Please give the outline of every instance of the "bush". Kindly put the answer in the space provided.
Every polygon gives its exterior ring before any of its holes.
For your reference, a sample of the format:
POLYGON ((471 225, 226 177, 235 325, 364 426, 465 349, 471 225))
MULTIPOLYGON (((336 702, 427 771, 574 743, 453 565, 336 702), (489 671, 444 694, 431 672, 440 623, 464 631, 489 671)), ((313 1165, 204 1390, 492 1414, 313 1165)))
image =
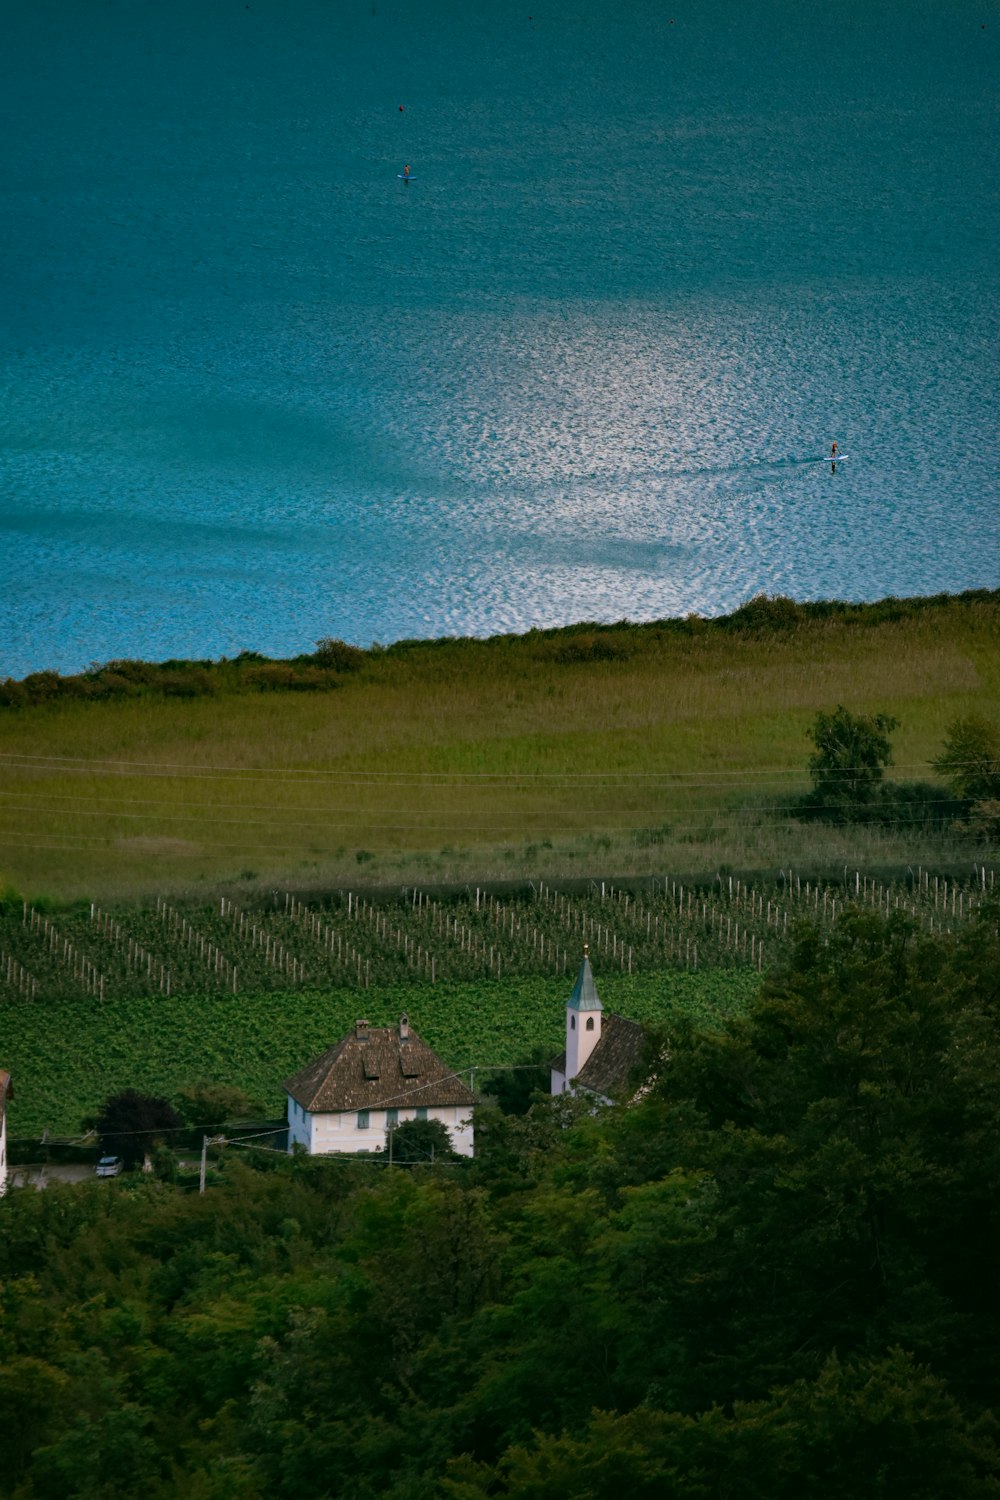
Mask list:
POLYGON ((941 831, 962 818, 965 808, 961 800, 946 795, 939 783, 908 781, 909 782, 882 782, 878 798, 872 810, 873 818, 884 825, 901 829, 919 829, 923 831, 941 831))
POLYGON ((624 643, 611 636, 587 633, 574 636, 568 640, 557 642, 551 654, 551 658, 554 662, 562 664, 574 664, 626 660, 630 655, 624 643))
POLYGON ((167 696, 191 699, 203 696, 213 696, 216 691, 216 685, 210 672, 203 669, 196 670, 163 671, 153 686, 167 696))
POLYGON ((320 671, 315 668, 294 666, 284 663, 271 663, 248 670, 243 676, 243 683, 258 691, 323 691, 339 686, 336 673, 320 671))
POLYGON ((769 596, 763 593, 750 599, 725 620, 727 628, 740 632, 754 632, 767 633, 794 628, 807 618, 806 612, 800 604, 785 596, 769 596))
POLYGON ((317 648, 313 658, 320 666, 339 672, 353 672, 359 670, 364 663, 366 652, 337 638, 325 637, 316 643, 317 648))
POLYGON ((34 704, 52 701, 63 694, 63 681, 57 672, 44 671, 30 674, 23 679, 22 686, 26 701, 34 704))

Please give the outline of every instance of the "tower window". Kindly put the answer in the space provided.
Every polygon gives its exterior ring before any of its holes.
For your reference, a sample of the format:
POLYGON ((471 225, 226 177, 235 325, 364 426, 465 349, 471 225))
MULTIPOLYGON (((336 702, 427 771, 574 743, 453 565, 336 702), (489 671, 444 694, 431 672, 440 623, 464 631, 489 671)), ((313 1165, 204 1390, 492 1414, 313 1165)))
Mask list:
POLYGON ((593 1017, 588 1017, 586 1024, 586 1030, 591 1032, 594 1028, 594 1021, 593 1017))
POLYGON ((575 1016, 571 1015, 570 1018, 570 1023, 571 1029, 575 1029, 575 1016))

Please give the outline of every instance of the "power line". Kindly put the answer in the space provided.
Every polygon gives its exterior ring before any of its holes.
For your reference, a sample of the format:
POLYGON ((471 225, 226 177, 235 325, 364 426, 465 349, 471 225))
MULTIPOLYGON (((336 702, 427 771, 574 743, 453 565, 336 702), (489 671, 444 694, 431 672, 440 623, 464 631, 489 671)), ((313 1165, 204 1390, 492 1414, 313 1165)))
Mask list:
MULTIPOLYGON (((638 782, 664 781, 697 784, 703 779, 738 778, 804 776, 804 767, 762 767, 737 770, 657 771, 649 772, 614 770, 586 772, 546 771, 410 771, 336 771, 289 767, 238 766, 146 761, 132 761, 0 751, 0 761, 12 762, 12 769, 86 771, 96 775, 155 776, 173 775, 178 779, 228 779, 271 782, 284 780, 309 785, 325 782, 348 786, 391 785, 425 787, 429 784, 452 785, 536 781, 573 784, 604 780, 619 784, 627 779, 638 782)), ((892 768, 898 770, 927 769, 931 762, 897 762, 892 768)), ((838 767, 843 774, 870 772, 870 765, 838 767)), ((951 763, 956 767, 980 764, 975 760, 951 763)))

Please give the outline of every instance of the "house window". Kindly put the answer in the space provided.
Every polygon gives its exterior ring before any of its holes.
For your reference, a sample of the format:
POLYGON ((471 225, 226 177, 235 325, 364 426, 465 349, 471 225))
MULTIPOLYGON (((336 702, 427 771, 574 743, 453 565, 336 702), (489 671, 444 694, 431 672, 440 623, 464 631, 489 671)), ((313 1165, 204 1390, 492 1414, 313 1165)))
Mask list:
POLYGON ((586 1022, 586 1030, 591 1032, 594 1028, 594 1021, 593 1017, 589 1017, 586 1022))
POLYGON ((398 1124, 399 1118, 399 1112, 398 1108, 390 1108, 386 1110, 386 1124, 387 1128, 398 1124))
POLYGON ((416 1120, 427 1120, 428 1116, 428 1112, 427 1107, 417 1107, 415 1113, 416 1120))
POLYGON ((367 1130, 369 1127, 369 1110, 359 1110, 357 1116, 357 1130, 367 1130))

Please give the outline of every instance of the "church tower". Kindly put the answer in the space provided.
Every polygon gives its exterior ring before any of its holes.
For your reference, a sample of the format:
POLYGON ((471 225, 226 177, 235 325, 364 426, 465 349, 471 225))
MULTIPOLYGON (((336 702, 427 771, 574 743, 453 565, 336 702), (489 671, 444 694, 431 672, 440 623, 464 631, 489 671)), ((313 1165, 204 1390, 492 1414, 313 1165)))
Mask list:
POLYGON ((573 1079, 580 1073, 601 1036, 602 1005, 597 992, 589 957, 589 944, 584 944, 584 955, 575 986, 566 1006, 566 1046, 565 1087, 571 1087, 573 1079))

